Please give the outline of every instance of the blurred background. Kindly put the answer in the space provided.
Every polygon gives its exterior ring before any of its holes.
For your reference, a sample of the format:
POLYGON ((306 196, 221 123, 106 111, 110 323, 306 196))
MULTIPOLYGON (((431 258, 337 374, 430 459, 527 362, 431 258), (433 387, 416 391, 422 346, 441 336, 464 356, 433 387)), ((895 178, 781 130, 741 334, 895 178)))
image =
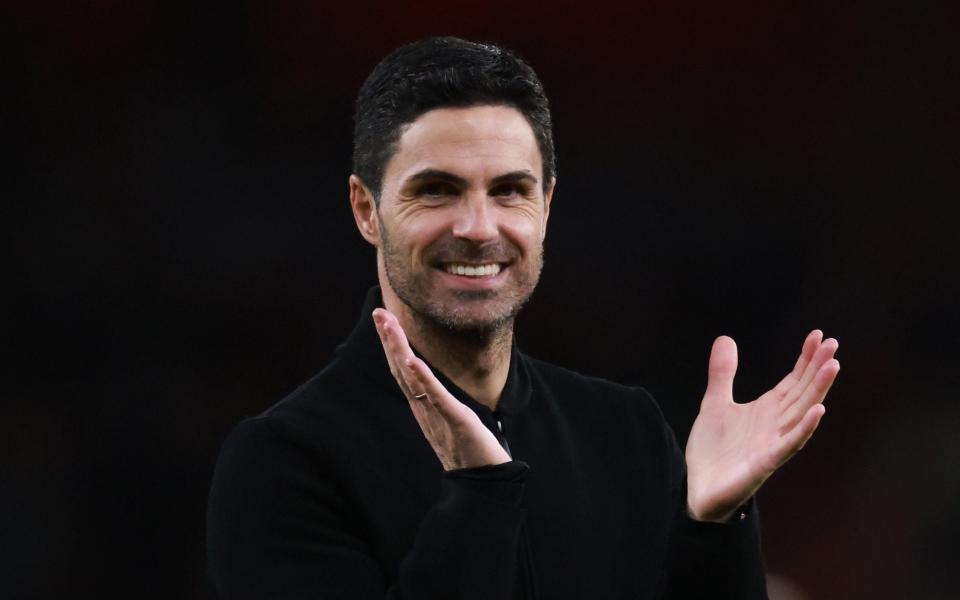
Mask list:
POLYGON ((16 3, 3 9, 8 194, 3 204, 3 238, 11 258, 0 328, 5 376, 0 463, 0 595, 6 598, 62 598, 86 591, 103 597, 208 598, 204 536, 206 494, 221 440, 240 419, 263 411, 320 369, 352 326, 367 288, 375 283, 374 255, 355 230, 348 206, 353 94, 385 52, 425 35, 449 34, 504 44, 528 59, 540 74, 553 104, 559 172, 542 284, 517 325, 524 350, 564 366, 651 389, 683 440, 704 388, 708 349, 715 335, 730 334, 740 346, 739 400, 763 393, 791 368, 806 332, 817 326, 840 340, 841 373, 816 438, 760 492, 765 557, 774 598, 948 598, 960 589, 956 542, 960 534, 960 245, 957 240, 960 109, 957 5, 769 2, 421 2, 390 3, 114 1, 16 3))

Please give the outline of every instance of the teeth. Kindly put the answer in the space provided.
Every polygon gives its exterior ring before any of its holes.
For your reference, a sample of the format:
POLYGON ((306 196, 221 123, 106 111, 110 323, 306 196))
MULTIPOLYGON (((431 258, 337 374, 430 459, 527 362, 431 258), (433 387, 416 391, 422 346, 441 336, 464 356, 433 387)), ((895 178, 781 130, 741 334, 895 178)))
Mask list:
POLYGON ((471 277, 487 277, 497 275, 501 269, 499 264, 493 263, 494 264, 479 265, 447 264, 446 271, 451 274, 461 275, 471 277))

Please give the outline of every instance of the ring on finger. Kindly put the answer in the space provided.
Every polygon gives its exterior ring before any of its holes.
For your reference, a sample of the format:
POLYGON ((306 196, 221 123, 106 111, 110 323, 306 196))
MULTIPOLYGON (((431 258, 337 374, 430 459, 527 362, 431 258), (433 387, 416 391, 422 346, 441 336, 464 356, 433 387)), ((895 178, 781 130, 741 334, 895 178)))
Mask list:
POLYGON ((426 392, 416 395, 413 396, 414 398, 419 400, 425 398, 427 395, 427 393, 426 392))

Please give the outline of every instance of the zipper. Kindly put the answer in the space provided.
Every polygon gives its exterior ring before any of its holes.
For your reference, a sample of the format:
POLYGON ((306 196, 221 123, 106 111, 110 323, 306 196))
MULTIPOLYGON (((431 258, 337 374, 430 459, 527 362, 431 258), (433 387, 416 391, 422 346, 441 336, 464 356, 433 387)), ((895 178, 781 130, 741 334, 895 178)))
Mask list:
POLYGON ((498 418, 496 418, 496 422, 499 432, 499 440, 502 446, 510 457, 512 460, 512 454, 510 450, 509 445, 503 431, 503 426, 501 420, 498 418))

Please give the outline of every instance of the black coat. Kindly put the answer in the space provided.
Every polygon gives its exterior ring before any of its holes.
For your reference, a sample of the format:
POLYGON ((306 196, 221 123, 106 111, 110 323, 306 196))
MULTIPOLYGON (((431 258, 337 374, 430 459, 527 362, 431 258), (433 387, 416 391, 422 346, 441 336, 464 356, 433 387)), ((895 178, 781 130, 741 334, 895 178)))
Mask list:
POLYGON ((519 599, 766 598, 755 509, 747 509, 728 524, 697 523, 686 517, 684 458, 656 403, 645 391, 591 378, 530 358, 513 346, 509 375, 496 412, 489 411, 436 372, 449 391, 475 411, 500 440, 507 442, 514 461, 504 465, 444 472, 391 375, 370 315, 382 301, 376 288, 369 295, 358 324, 329 366, 263 415, 242 422, 225 441, 213 479, 208 512, 209 571, 221 598, 374 599, 519 599))

